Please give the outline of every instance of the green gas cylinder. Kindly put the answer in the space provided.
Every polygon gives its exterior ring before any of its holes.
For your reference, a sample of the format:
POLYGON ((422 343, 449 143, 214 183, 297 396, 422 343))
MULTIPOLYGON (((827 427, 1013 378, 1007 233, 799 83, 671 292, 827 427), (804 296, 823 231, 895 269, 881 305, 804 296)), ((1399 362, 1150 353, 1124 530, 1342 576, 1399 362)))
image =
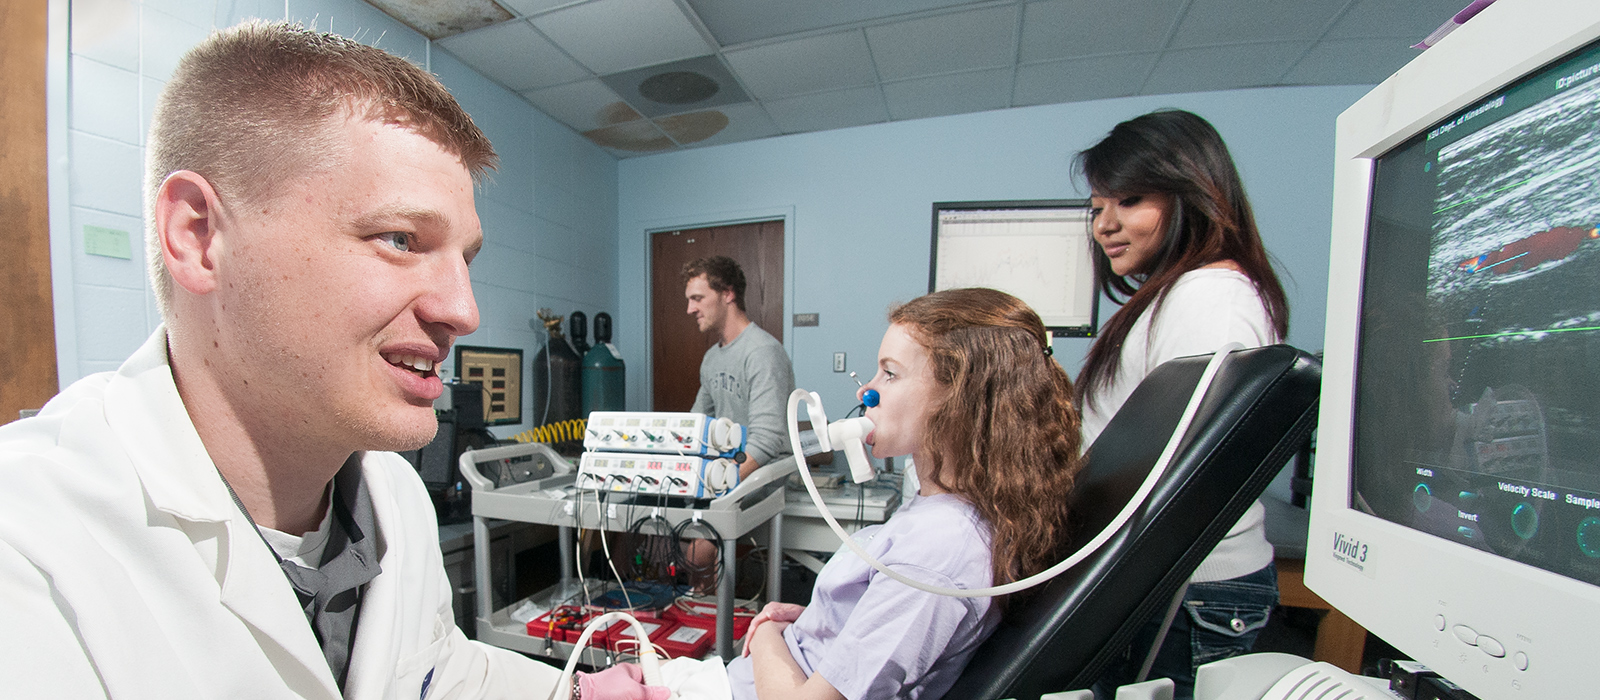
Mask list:
POLYGON ((616 347, 611 342, 611 319, 608 313, 601 312, 594 318, 594 334, 596 343, 589 350, 582 361, 582 391, 581 410, 584 418, 594 411, 625 411, 625 365, 616 347))

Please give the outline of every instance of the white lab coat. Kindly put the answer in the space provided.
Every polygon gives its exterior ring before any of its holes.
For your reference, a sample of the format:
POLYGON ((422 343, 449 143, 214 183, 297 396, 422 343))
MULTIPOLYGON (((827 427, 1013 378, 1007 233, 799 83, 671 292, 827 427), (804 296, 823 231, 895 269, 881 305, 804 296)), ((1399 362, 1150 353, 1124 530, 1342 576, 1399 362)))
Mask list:
MULTIPOLYGON (((116 372, 85 377, 51 401, 38 417, 0 426, 0 696, 11 698, 339 698, 340 692, 296 597, 262 539, 237 509, 180 401, 167 360, 165 329, 161 329, 116 372)), ((424 488, 411 466, 393 453, 368 453, 361 464, 377 522, 382 572, 365 591, 344 697, 418 699, 431 672, 425 698, 523 697, 544 700, 559 679, 558 669, 469 640, 455 626, 433 513, 424 488)))

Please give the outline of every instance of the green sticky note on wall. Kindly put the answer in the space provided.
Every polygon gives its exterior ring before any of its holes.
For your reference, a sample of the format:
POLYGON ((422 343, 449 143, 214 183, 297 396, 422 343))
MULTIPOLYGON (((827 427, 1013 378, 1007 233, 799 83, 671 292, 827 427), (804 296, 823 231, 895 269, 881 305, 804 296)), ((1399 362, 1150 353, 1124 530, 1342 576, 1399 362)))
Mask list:
POLYGON ((96 226, 85 225, 84 230, 84 240, 85 250, 88 254, 93 255, 131 260, 131 253, 130 234, 126 231, 96 226))

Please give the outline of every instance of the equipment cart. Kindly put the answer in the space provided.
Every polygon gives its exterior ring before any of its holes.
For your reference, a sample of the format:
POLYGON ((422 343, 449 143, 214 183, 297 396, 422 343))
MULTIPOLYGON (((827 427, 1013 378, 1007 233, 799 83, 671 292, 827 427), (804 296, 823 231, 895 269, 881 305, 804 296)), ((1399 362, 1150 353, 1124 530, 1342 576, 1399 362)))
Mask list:
MULTIPOLYGON (((467 451, 460 457, 460 470, 472 487, 472 509, 475 543, 487 543, 491 518, 557 526, 562 576, 558 584, 529 598, 538 602, 564 599, 585 585, 576 575, 573 552, 576 528, 624 532, 631 524, 620 519, 629 506, 612 502, 600 508, 590 492, 577 489, 574 465, 542 443, 530 443, 467 451), (517 482, 514 473, 527 480, 517 482)), ((733 613, 737 539, 770 521, 770 535, 767 578, 768 601, 781 599, 782 524, 785 501, 783 482, 796 468, 792 456, 761 467, 728 494, 695 507, 639 506, 635 512, 657 512, 674 525, 696 518, 707 522, 722 535, 722 576, 718 586, 715 652, 726 661, 734 658, 733 613)), ((505 608, 493 610, 489 587, 479 585, 476 594, 477 640, 497 646, 535 655, 567 659, 573 651, 573 644, 528 635, 526 627, 509 616, 521 601, 514 601, 505 608)), ((479 581, 489 581, 490 553, 488 548, 474 544, 474 563, 479 581)), ((607 651, 590 647, 580 661, 595 666, 607 665, 607 651)), ((612 499, 628 494, 612 491, 612 499)))

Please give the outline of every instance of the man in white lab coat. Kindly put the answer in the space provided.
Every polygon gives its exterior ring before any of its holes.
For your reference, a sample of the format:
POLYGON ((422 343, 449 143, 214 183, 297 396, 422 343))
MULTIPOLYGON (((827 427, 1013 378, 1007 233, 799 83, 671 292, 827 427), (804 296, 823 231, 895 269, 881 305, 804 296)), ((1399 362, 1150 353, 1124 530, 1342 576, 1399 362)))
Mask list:
MULTIPOLYGON (((215 35, 186 56, 161 96, 149 140, 148 253, 165 323, 117 372, 89 376, 66 389, 38 415, 0 430, 0 696, 70 698, 398 698, 569 697, 555 668, 468 640, 455 626, 430 503, 413 469, 391 452, 425 445, 437 429, 431 403, 443 390, 434 368, 479 321, 467 268, 483 242, 473 200, 474 180, 496 159, 488 141, 434 77, 382 51, 289 25, 250 24, 215 35)), ((620 669, 587 677, 582 698, 663 698, 620 669)))

